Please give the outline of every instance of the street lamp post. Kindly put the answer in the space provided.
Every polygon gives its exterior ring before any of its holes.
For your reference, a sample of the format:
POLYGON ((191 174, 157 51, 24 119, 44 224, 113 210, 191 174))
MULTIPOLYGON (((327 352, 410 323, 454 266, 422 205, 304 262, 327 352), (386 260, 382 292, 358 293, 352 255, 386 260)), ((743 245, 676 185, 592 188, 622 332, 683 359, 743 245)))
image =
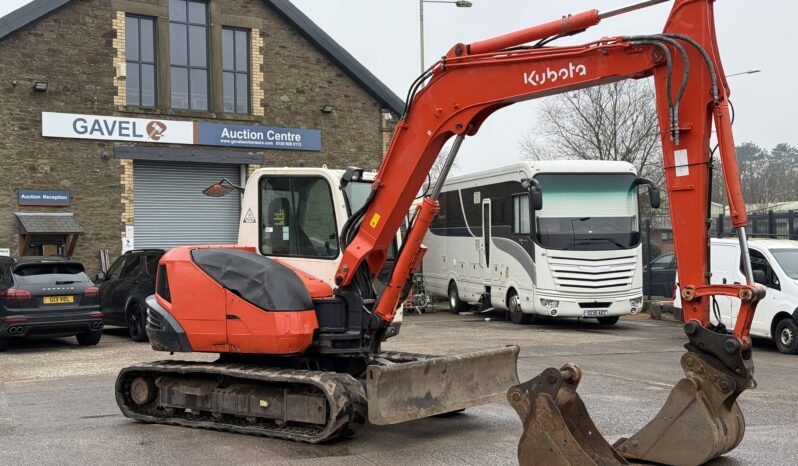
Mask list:
POLYGON ((451 1, 445 0, 419 0, 419 9, 420 31, 420 70, 422 74, 425 70, 424 36, 424 3, 444 3, 453 4, 459 8, 468 8, 472 6, 472 2, 464 0, 451 1))

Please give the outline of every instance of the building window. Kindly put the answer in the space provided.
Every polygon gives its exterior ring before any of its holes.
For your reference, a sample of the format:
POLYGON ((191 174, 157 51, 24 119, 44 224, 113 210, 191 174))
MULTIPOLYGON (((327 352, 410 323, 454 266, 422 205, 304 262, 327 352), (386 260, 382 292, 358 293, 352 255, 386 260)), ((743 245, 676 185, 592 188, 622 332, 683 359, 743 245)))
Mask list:
POLYGON ((249 99, 249 32, 245 30, 225 27, 223 31, 222 49, 223 61, 223 92, 224 112, 233 113, 249 113, 250 106, 249 99))
POLYGON ((520 235, 527 235, 531 233, 531 229, 529 199, 529 195, 525 194, 513 196, 513 211, 514 215, 513 228, 513 234, 520 235))
POLYGON ((126 15, 125 20, 126 87, 127 105, 136 106, 154 107, 156 102, 155 40, 154 18, 131 16, 126 15))
POLYGON ((172 108, 207 111, 209 107, 208 58, 208 22, 207 5, 206 1, 190 0, 169 0, 170 30, 171 100, 172 108))

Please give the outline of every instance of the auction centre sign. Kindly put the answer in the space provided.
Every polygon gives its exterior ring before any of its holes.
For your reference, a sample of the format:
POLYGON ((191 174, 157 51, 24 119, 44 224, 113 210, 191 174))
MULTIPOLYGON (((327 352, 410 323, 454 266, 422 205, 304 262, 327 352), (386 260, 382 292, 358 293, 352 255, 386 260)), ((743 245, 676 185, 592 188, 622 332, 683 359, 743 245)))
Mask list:
POLYGON ((321 151, 321 131, 312 129, 285 128, 243 125, 233 125, 199 122, 153 119, 42 112, 42 136, 62 138, 178 144, 310 151, 321 151))

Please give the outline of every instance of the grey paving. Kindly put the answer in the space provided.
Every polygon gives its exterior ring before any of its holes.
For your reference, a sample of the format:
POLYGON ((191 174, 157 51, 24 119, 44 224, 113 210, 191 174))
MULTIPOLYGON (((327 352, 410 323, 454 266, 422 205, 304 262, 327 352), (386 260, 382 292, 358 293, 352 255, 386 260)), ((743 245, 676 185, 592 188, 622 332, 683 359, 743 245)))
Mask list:
MULTIPOLYGON (((147 464, 196 465, 231 463, 240 464, 354 465, 385 464, 430 465, 487 465, 514 464, 521 425, 513 410, 504 402, 471 409, 460 415, 385 427, 365 426, 354 439, 327 445, 308 445, 225 433, 136 423, 121 416, 113 399, 113 384, 117 370, 130 363, 168 358, 168 354, 153 352, 148 345, 131 343, 120 330, 111 329, 97 348, 81 348, 71 338, 13 345, 9 351, 0 355, 0 464, 147 464)), ((391 349, 446 354, 515 343, 522 347, 518 374, 525 380, 547 367, 575 361, 585 371, 580 390, 600 430, 611 440, 634 432, 656 414, 673 383, 682 375, 678 363, 684 338, 677 323, 627 319, 612 327, 603 327, 591 322, 548 323, 523 327, 495 319, 489 322, 478 316, 454 316, 443 312, 407 317, 400 336, 387 346, 391 349)), ((779 354, 771 344, 758 342, 755 349, 757 389, 743 394, 740 403, 747 420, 747 435, 740 446, 714 465, 769 464, 795 464, 798 451, 798 358, 779 354)), ((177 355, 173 358, 212 359, 210 355, 177 355)))

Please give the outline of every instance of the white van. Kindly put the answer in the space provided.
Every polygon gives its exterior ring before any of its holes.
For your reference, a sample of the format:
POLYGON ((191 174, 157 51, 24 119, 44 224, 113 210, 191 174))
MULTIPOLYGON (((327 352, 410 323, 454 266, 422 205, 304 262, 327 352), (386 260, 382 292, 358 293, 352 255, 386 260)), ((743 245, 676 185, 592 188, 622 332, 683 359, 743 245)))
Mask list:
MULTIPOLYGON (((757 306, 750 332, 752 336, 774 339, 780 353, 798 354, 798 241, 767 239, 749 239, 749 246, 754 277, 755 281, 767 287, 767 295, 757 306)), ((711 239, 711 284, 744 283, 745 279, 742 271, 739 244, 736 239, 711 239)), ((720 321, 730 330, 734 327, 740 306, 740 299, 723 296, 717 296, 720 321)), ((680 292, 676 293, 675 307, 681 308, 680 292)), ((720 322, 712 311, 712 321, 714 325, 720 322)))

